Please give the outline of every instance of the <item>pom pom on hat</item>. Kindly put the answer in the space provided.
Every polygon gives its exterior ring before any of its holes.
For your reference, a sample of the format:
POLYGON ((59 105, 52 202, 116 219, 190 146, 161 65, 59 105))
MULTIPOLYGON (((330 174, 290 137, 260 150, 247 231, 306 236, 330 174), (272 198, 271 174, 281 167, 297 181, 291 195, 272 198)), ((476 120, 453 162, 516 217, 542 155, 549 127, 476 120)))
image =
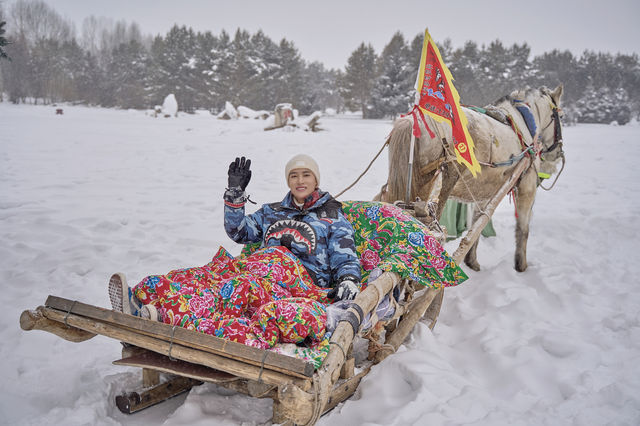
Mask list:
POLYGON ((318 187, 320 184, 320 176, 318 164, 316 162, 313 158, 307 155, 303 154, 298 154, 290 159, 287 163, 285 167, 285 178, 288 182, 289 173, 293 170, 302 168, 311 170, 315 177, 318 187))

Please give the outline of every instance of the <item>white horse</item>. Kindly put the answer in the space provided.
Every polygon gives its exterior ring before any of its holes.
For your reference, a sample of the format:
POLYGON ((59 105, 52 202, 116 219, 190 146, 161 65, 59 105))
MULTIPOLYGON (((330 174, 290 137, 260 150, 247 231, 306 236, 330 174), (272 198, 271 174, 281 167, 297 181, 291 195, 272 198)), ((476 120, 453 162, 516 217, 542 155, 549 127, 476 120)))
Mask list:
MULTIPOLYGON (((510 176, 518 161, 529 154, 533 159, 531 165, 522 175, 514 188, 516 212, 516 238, 515 269, 521 272, 527 269, 526 250, 531 214, 539 179, 538 172, 553 172, 559 159, 564 160, 562 142, 559 105, 562 94, 562 85, 552 91, 546 88, 517 90, 486 107, 486 113, 463 107, 468 121, 468 129, 475 145, 475 155, 481 166, 481 171, 475 179, 467 168, 453 160, 452 152, 446 145, 452 141, 450 126, 435 121, 427 116, 429 127, 437 134, 433 140, 422 127, 422 136, 415 141, 413 177, 410 192, 410 201, 418 197, 426 200, 432 188, 433 177, 438 169, 442 171, 442 186, 437 214, 440 218, 445 201, 449 196, 465 202, 477 203, 474 220, 480 215, 490 199, 510 176), (526 115, 535 122, 537 140, 531 135, 525 119, 526 115), (523 115, 516 107, 522 108, 524 104, 528 114, 523 115), (506 124, 510 119, 513 125, 506 124)), ((413 121, 410 117, 396 120, 389 138, 389 174, 387 184, 376 198, 389 202, 406 199, 410 142, 413 121)), ((474 270, 480 270, 476 255, 477 241, 465 256, 465 263, 474 270)))

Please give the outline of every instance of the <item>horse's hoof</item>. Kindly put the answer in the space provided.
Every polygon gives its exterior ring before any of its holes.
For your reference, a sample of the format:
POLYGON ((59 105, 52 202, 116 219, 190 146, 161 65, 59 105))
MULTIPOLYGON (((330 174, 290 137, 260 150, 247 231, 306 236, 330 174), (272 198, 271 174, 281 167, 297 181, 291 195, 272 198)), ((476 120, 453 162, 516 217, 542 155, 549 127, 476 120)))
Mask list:
POLYGON ((468 267, 477 272, 481 269, 479 264, 476 260, 476 262, 469 262, 465 261, 465 263, 468 267))
POLYGON ((525 272, 527 268, 527 265, 520 265, 516 264, 515 268, 517 272, 525 272))

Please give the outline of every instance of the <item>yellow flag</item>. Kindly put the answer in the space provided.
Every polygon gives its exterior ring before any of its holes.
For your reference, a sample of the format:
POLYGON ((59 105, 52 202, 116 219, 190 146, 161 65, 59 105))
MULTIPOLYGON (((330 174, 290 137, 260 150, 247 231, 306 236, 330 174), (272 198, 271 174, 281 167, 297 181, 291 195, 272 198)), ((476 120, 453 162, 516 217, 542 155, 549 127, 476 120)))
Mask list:
POLYGON ((427 30, 425 30, 419 73, 416 82, 416 93, 415 104, 420 114, 427 114, 439 121, 449 123, 452 128, 452 142, 458 163, 464 163, 474 176, 481 171, 480 166, 474 154, 474 144, 467 128, 467 119, 459 104, 459 95, 453 84, 453 78, 450 72, 442 60, 439 50, 427 30))

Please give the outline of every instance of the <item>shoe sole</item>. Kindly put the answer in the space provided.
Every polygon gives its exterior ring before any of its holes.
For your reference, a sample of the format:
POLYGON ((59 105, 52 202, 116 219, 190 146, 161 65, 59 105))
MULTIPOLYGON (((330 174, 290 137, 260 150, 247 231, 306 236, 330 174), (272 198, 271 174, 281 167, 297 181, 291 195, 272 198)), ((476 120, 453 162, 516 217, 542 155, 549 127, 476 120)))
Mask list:
POLYGON ((124 297, 125 291, 129 291, 124 288, 127 287, 126 280, 123 279, 123 275, 121 273, 117 273, 112 275, 109 281, 108 289, 110 301, 112 306, 112 309, 116 311, 126 313, 131 313, 129 312, 125 312, 124 307, 124 297))

